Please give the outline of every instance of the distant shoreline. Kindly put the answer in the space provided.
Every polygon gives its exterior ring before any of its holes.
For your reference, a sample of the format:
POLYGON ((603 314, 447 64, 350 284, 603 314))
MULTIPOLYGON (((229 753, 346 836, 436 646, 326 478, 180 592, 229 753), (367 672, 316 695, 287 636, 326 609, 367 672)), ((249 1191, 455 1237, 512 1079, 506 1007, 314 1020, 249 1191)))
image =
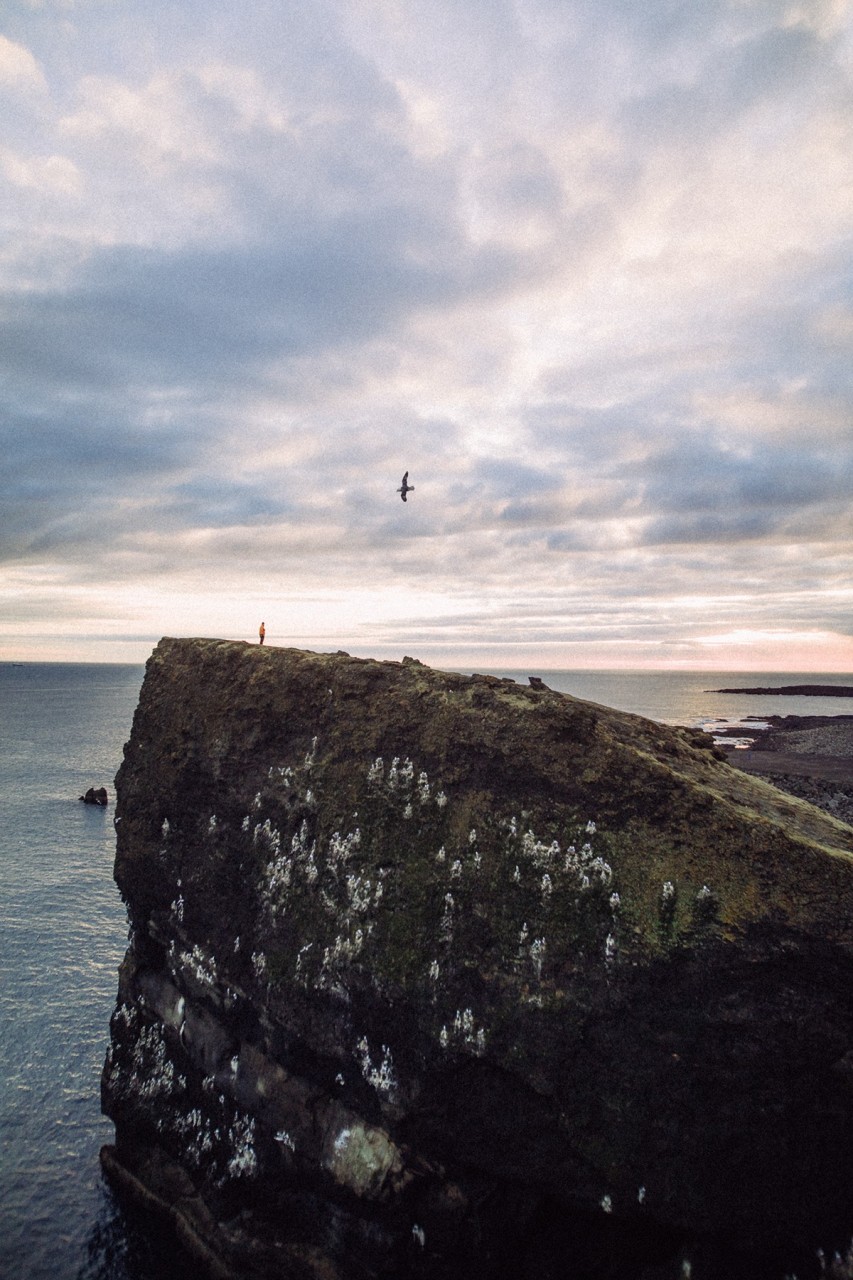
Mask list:
MULTIPOLYGON (((782 790, 817 805, 846 823, 853 824, 853 715, 843 714, 834 716, 767 716, 746 749, 730 747, 727 752, 729 763, 749 773, 762 776, 782 790)), ((724 737, 715 739, 725 748, 724 737)))
POLYGON ((794 685, 778 687, 742 687, 715 689, 705 691, 710 693, 756 695, 819 696, 853 697, 853 686, 817 684, 818 685, 794 685))

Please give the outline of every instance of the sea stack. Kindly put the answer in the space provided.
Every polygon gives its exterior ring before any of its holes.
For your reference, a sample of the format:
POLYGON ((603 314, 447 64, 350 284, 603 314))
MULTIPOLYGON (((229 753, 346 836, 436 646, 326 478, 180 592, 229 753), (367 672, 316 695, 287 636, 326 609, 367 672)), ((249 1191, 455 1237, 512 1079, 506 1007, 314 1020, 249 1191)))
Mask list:
POLYGON ((80 801, 87 804, 105 807, 108 805, 108 794, 106 788, 102 786, 97 788, 89 787, 84 794, 79 797, 80 801))
POLYGON ((808 1275, 816 1247, 837 1247, 853 1225, 853 829, 717 759, 710 739, 556 693, 543 686, 442 673, 417 662, 384 662, 211 640, 163 640, 150 659, 117 784, 116 878, 132 922, 103 1077, 103 1105, 117 1132, 101 1157, 114 1182, 163 1214, 207 1275, 257 1277, 562 1277, 557 1258, 578 1260, 577 1275, 617 1275, 620 1256, 676 1267, 681 1241, 711 1260, 730 1249, 808 1275))

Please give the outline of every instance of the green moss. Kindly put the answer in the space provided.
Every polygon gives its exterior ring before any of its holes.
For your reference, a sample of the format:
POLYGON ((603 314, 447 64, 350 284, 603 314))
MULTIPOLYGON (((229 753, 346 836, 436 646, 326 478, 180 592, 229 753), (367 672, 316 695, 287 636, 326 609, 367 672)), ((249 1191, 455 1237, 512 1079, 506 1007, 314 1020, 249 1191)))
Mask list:
POLYGON ((122 780, 118 875, 135 876, 149 898, 166 910, 182 879, 191 927, 228 954, 229 934, 241 936, 243 948, 278 957, 271 970, 274 983, 294 982, 297 959, 310 946, 310 982, 320 978, 325 951, 337 952, 333 976, 346 982, 349 967, 401 988, 420 989, 434 960, 446 976, 476 970, 549 989, 590 959, 602 964, 612 937, 620 961, 695 944, 707 931, 733 931, 768 913, 803 922, 853 920, 853 899, 845 860, 853 840, 838 823, 719 762, 680 732, 576 700, 491 679, 471 680, 422 667, 210 642, 169 641, 152 658, 122 780), (568 845, 580 846, 590 816, 600 824, 593 846, 613 872, 607 885, 593 879, 585 890, 562 869, 568 845), (360 830, 362 840, 349 868, 329 866, 330 843, 360 830), (346 878, 350 871, 382 896, 360 912, 347 897, 346 878), (554 860, 523 852, 528 830, 539 847, 559 842, 560 856, 554 860), (159 828, 166 813, 174 826, 165 860, 160 860, 159 828), (269 869, 277 857, 292 858, 289 887, 269 869), (676 889, 673 905, 661 913, 661 887, 670 880, 676 889), (695 905, 704 884, 713 896, 713 909, 695 905), (540 968, 529 949, 538 938, 546 939, 540 968), (377 757, 383 757, 382 781, 368 779, 377 757), (218 814, 216 831, 206 830, 211 812, 218 814))

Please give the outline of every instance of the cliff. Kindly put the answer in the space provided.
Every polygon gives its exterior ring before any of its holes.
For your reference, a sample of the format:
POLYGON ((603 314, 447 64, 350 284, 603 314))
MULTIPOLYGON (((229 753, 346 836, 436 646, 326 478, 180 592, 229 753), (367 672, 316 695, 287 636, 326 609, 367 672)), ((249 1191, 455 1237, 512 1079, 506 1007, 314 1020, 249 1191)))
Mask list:
POLYGON ((853 1227, 853 829, 725 763, 708 738, 512 681, 438 673, 409 658, 398 664, 209 640, 162 640, 150 660, 117 784, 115 874, 132 924, 103 1078, 103 1107, 116 1124, 116 1142, 101 1156, 111 1178, 165 1215, 210 1275, 489 1277, 636 1276, 671 1263, 684 1239, 712 1274, 726 1248, 783 1261, 806 1258, 853 1227))

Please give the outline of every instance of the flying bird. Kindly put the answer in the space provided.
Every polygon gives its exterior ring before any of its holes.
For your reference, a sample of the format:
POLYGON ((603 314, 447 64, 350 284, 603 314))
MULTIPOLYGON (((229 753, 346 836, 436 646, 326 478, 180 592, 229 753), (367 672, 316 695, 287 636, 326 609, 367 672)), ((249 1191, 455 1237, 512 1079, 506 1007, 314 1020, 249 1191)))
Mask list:
POLYGON ((408 470, 403 475, 401 487, 397 491, 401 496, 403 502, 407 502, 407 493, 413 491, 415 487, 408 484, 408 470))

